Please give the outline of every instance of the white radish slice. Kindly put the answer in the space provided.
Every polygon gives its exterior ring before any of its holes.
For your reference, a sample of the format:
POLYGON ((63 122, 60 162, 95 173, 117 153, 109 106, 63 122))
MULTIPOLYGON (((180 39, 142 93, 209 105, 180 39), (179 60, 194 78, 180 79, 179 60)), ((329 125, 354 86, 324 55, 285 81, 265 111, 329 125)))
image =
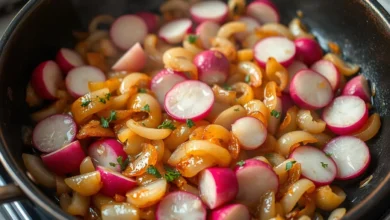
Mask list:
POLYGON ((250 220, 251 218, 249 211, 247 207, 241 204, 230 204, 217 209, 212 211, 210 215, 210 220, 250 220))
POLYGON ((296 74, 290 83, 290 95, 294 102, 299 106, 306 109, 313 110, 318 109, 324 107, 329 104, 332 100, 333 96, 333 91, 331 86, 328 80, 323 76, 311 70, 302 70, 296 74))
POLYGON ((232 132, 237 138, 243 149, 248 150, 253 150, 259 147, 265 142, 267 135, 267 129, 261 121, 253 117, 244 117, 239 119, 232 124, 232 132))
POLYGON ((306 64, 310 66, 311 65, 315 62, 319 60, 323 57, 323 53, 321 48, 317 41, 313 39, 309 38, 299 38, 294 41, 296 48, 296 59, 300 60, 306 64))
POLYGON ((218 51, 212 50, 208 50, 200 53, 194 58, 193 62, 197 67, 199 76, 199 80, 200 80, 210 85, 219 84, 223 84, 226 80, 228 76, 229 72, 230 65, 229 61, 225 56, 225 55, 218 51))
POLYGON ((157 99, 161 106, 164 106, 164 103, 165 97, 167 93, 170 89, 177 84, 186 80, 186 78, 184 74, 180 72, 178 72, 168 69, 163 69, 155 76, 153 78, 151 82, 151 89, 154 93, 156 95, 157 99))
POLYGON ((78 140, 77 140, 51 153, 47 154, 41 156, 43 162, 47 168, 58 175, 63 175, 77 171, 78 171, 81 163, 86 156, 78 140))
POLYGON ((118 71, 136 72, 140 71, 144 67, 146 63, 147 57, 140 43, 137 43, 129 49, 112 67, 113 70, 118 71))
POLYGON ((255 19, 251 17, 246 16, 242 16, 237 20, 246 24, 246 31, 242 33, 236 33, 235 36, 239 41, 243 41, 248 34, 253 33, 253 31, 261 26, 259 22, 255 19))
POLYGON ((363 75, 359 75, 357 76, 356 76, 347 82, 342 92, 342 95, 352 95, 360 97, 362 99, 367 102, 370 102, 371 95, 367 80, 363 75))
POLYGON ((199 180, 199 184, 198 184, 200 192, 200 196, 205 204, 211 209, 218 207, 234 199, 238 192, 238 184, 237 179, 234 172, 229 168, 219 168, 215 167, 213 168, 209 168, 204 170, 200 173, 199 180))
POLYGON ((112 170, 104 167, 98 166, 96 171, 99 171, 101 179, 103 185, 100 191, 104 195, 112 197, 116 194, 120 195, 124 195, 129 191, 135 187, 137 186, 137 182, 135 180, 128 178, 124 176, 119 173, 112 170))
POLYGON ((115 20, 111 26, 110 31, 110 35, 111 39, 115 45, 123 50, 127 50, 132 47, 135 43, 143 41, 148 32, 148 28, 144 20, 139 17, 135 15, 123 15, 115 20))
POLYGON ((337 166, 337 174, 336 178, 342 180, 346 180, 354 178, 360 176, 367 169, 371 159, 370 153, 368 148, 366 144, 361 140, 355 137, 351 136, 341 136, 331 140, 326 146, 323 150, 334 160, 337 166))
POLYGON ((127 157, 127 155, 123 149, 123 147, 121 143, 114 139, 102 139, 91 144, 88 149, 88 156, 90 156, 95 166, 100 166, 110 168, 114 170, 119 172, 121 170, 120 165, 117 164, 117 160, 120 155, 124 161, 127 157), (111 166, 110 163, 116 163, 115 167, 111 166))
POLYGON ((296 51, 295 47, 294 42, 284 37, 269 37, 257 43, 254 47, 254 55, 257 62, 264 68, 269 58, 272 57, 276 59, 276 61, 283 65, 283 66, 288 67, 293 61, 296 51))
POLYGON ((337 134, 342 135, 350 134, 360 129, 366 122, 368 118, 368 109, 365 102, 360 98, 356 96, 340 96, 335 98, 331 104, 324 109, 323 114, 323 119, 326 123, 328 128, 333 132, 337 134))
MULTIPOLYGON (((287 70, 289 74, 289 77, 290 81, 292 80, 296 73, 297 73, 301 70, 306 69, 308 69, 308 66, 302 62, 297 60, 294 60, 292 64, 288 66, 287 70)), ((286 88, 282 91, 288 93, 289 93, 290 84, 288 84, 286 88)))
POLYGON ((57 114, 49 117, 39 122, 33 131, 33 137, 32 135, 33 143, 35 148, 42 152, 50 153, 57 150, 70 143, 75 139, 77 131, 77 126, 73 119, 70 115, 61 114, 57 114))
POLYGON ((177 44, 183 41, 184 38, 186 34, 191 32, 192 25, 192 21, 190 19, 184 18, 182 19, 178 19, 167 23, 161 27, 158 33, 159 37, 165 41, 170 44, 177 44))
POLYGON ((62 79, 62 74, 60 69, 58 65, 53 61, 50 60, 48 61, 43 62, 36 67, 32 73, 31 84, 35 91, 40 97, 44 99, 53 100, 57 99, 56 94, 58 87, 61 83, 62 79))
POLYGON ((89 91, 88 83, 91 82, 102 82, 106 80, 106 77, 104 73, 99 69, 95 67, 91 66, 83 66, 72 69, 68 73, 65 80, 67 90, 73 97, 78 98, 88 93, 89 91))
POLYGON ((225 2, 220 1, 213 0, 209 1, 201 1, 197 3, 196 3, 190 8, 190 12, 193 20, 197 23, 200 23, 206 21, 212 21, 218 23, 223 23, 226 19, 228 15, 228 7, 225 2))
POLYGON ((276 8, 270 1, 266 0, 258 0, 253 2, 247 6, 247 15, 248 15, 254 18, 262 24, 271 23, 278 23, 280 19, 279 13, 278 12, 276 8))
POLYGON ((148 30, 149 33, 153 32, 157 27, 159 22, 159 17, 155 14, 148 12, 139 12, 135 14, 142 19, 143 19, 147 26, 148 30))
POLYGON ((301 164, 302 176, 314 182, 317 186, 321 186, 330 184, 336 177, 337 169, 335 162, 322 151, 314 147, 308 146, 300 146, 295 149, 290 156, 290 158, 294 158, 296 162, 301 164))
POLYGON ((329 61, 325 60, 320 60, 316 62, 309 68, 322 75, 329 81, 331 86, 334 92, 339 86, 340 82, 340 74, 335 65, 329 61))
POLYGON ((217 36, 218 30, 220 29, 220 25, 217 23, 210 21, 204 21, 206 22, 202 22, 196 29, 196 33, 199 37, 201 41, 203 46, 205 49, 209 49, 212 47, 211 43, 211 39, 216 36, 217 36))
POLYGON ((243 165, 238 165, 235 167, 235 171, 239 186, 239 190, 238 194, 236 198, 237 200, 249 205, 252 204, 257 203, 263 194, 270 190, 277 191, 279 186, 279 179, 277 174, 275 173, 270 165, 264 162, 254 159, 250 159, 245 161, 243 165))
POLYGON ((206 220, 206 210, 199 197, 193 194, 187 192, 181 191, 177 191, 171 193, 164 197, 164 199, 159 203, 157 208, 156 215, 157 220, 179 219, 192 220, 206 220))
POLYGON ((194 80, 188 80, 175 85, 166 95, 164 103, 164 108, 167 113, 173 118, 179 121, 184 121, 187 119, 200 120, 206 117, 211 110, 214 102, 214 95, 212 89, 206 84, 202 82, 194 80))
POLYGON ((56 57, 56 61, 59 66, 64 73, 66 74, 67 73, 72 69, 76 67, 84 65, 85 63, 82 58, 76 51, 66 48, 61 48, 57 53, 56 57))

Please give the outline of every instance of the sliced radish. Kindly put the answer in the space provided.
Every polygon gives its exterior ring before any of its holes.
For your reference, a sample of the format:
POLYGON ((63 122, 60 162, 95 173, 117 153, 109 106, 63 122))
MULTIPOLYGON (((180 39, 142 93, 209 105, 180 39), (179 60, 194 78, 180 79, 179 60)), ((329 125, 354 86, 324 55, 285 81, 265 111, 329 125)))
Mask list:
POLYGON ((279 13, 277 9, 274 4, 273 5, 270 1, 264 0, 258 0, 253 2, 247 6, 247 15, 248 15, 256 19, 261 23, 259 24, 272 23, 278 23, 280 19, 279 13))
POLYGON ((360 76, 356 76, 347 82, 342 92, 343 95, 352 95, 360 97, 362 99, 367 102, 371 102, 370 101, 371 96, 367 80, 366 79, 363 75, 358 75, 360 76))
POLYGON ((246 31, 242 33, 236 33, 235 35, 236 39, 240 40, 241 41, 245 40, 245 38, 248 34, 253 33, 253 31, 261 26, 259 22, 255 19, 251 17, 246 16, 242 16, 237 20, 246 24, 246 31))
POLYGON ((301 169, 303 177, 307 178, 314 182, 317 186, 321 186, 330 184, 336 177, 337 169, 335 162, 322 151, 314 147, 308 146, 300 146, 295 149, 290 156, 290 158, 294 158, 296 162, 301 164, 301 169))
POLYGON ((368 118, 368 109, 364 101, 360 98, 356 96, 341 96, 334 99, 332 103, 324 109, 323 114, 323 119, 326 123, 328 128, 333 132, 340 135, 350 134, 360 129, 366 122, 368 118))
POLYGON ((47 168, 58 175, 62 175, 74 172, 79 170, 80 165, 83 160, 86 156, 78 140, 77 140, 51 153, 47 154, 41 156, 43 162, 47 168))
MULTIPOLYGON (((308 66, 302 62, 297 60, 294 60, 292 64, 289 66, 288 66, 287 70, 289 74, 289 77, 290 81, 292 80, 296 73, 297 73, 301 70, 306 69, 308 69, 308 66)), ((289 91, 290 85, 288 84, 286 88, 282 91, 288 93, 289 93, 289 91)))
POLYGON ((193 62, 197 67, 199 76, 199 80, 200 80, 210 85, 217 84, 221 84, 225 82, 228 76, 230 64, 228 60, 225 55, 218 51, 212 50, 208 50, 200 53, 195 57, 193 62))
POLYGON ((217 35, 219 28, 220 30, 220 25, 217 23, 210 21, 205 21, 198 25, 196 29, 196 33, 199 37, 201 41, 203 46, 205 49, 209 49, 212 47, 211 43, 211 39, 217 35))
POLYGON ((328 80, 323 76, 311 70, 302 70, 296 74, 290 83, 290 95, 294 102, 302 108, 313 110, 318 109, 324 107, 329 104, 332 100, 333 96, 333 91, 331 86, 328 80))
POLYGON ((232 124, 232 132, 237 138, 242 148, 246 150, 253 150, 259 147, 265 142, 267 135, 267 129, 261 121, 253 117, 244 117, 239 119, 232 124))
POLYGON ((115 20, 115 21, 111 26, 110 31, 110 35, 111 39, 115 45, 124 50, 127 50, 132 47, 135 43, 144 41, 143 40, 148 33, 148 29, 147 25, 143 19, 135 15, 123 15, 115 20))
POLYGON ((139 13, 134 14, 138 16, 142 19, 143 19, 147 26, 148 31, 149 33, 153 32, 157 28, 159 20, 159 17, 155 14, 148 12, 137 12, 139 13))
POLYGON ((68 91, 73 97, 78 98, 88 93, 89 91, 88 83, 91 82, 102 82, 106 80, 106 77, 104 73, 99 69, 95 67, 91 66, 82 66, 73 69, 70 71, 68 73, 65 80, 66 86, 68 91))
POLYGON ((226 19, 228 15, 228 9, 227 4, 221 1, 212 0, 210 1, 201 1, 192 5, 190 9, 190 11, 192 18, 195 22, 200 23, 206 21, 211 21, 219 23, 223 23, 226 19))
POLYGON ((293 61, 296 51, 295 46, 293 42, 287 38, 283 37, 269 37, 257 43, 254 47, 254 55, 256 60, 260 66, 265 67, 267 62, 270 57, 274 57, 279 63, 286 67, 288 67, 293 61))
POLYGON ((97 171, 99 171, 101 179, 103 185, 100 191, 104 195, 112 197, 116 195, 114 194, 124 195, 129 191, 135 187, 137 186, 137 182, 135 180, 128 178, 124 176, 119 173, 107 168, 101 166, 97 166, 97 171))
POLYGON ((325 60, 320 60, 316 62, 310 67, 310 68, 316 72, 324 76, 329 81, 331 86, 334 91, 339 87, 340 81, 340 74, 335 65, 329 61, 325 60))
POLYGON ((251 218, 249 211, 247 207, 241 204, 230 204, 217 209, 212 211, 210 216, 210 220, 250 220, 251 218))
POLYGON ((177 44, 183 41, 184 38, 186 34, 191 32, 192 25, 192 21, 190 19, 184 18, 182 19, 178 19, 167 23, 161 27, 158 33, 159 37, 168 43, 173 44, 177 44))
POLYGON ((341 180, 345 180, 354 178, 360 176, 367 169, 371 159, 370 153, 368 148, 366 144, 361 140, 355 137, 351 136, 341 136, 331 140, 325 147, 323 150, 334 160, 337 166, 337 174, 336 178, 341 180))
POLYGON ((323 53, 321 48, 317 41, 313 39, 309 38, 299 38, 294 41, 296 48, 296 58, 301 61, 310 66, 311 65, 315 62, 319 60, 323 57, 323 53))
POLYGON ((164 197, 164 199, 159 203, 157 208, 156 215, 157 220, 179 219, 194 220, 206 220, 206 210, 199 197, 193 194, 187 192, 181 191, 177 191, 171 193, 164 197))
POLYGON ((237 179, 234 172, 229 168, 220 168, 214 167, 216 168, 209 168, 204 170, 200 173, 199 180, 199 184, 198 184, 200 192, 200 196, 205 204, 211 209, 218 207, 234 199, 238 192, 238 184, 237 179))
POLYGON ((206 84, 202 82, 194 80, 187 80, 176 85, 167 93, 165 98, 164 105, 164 109, 170 116, 179 121, 184 121, 187 119, 200 120, 206 117, 211 110, 214 102, 214 95, 212 89, 206 84))
POLYGON ((117 163, 117 159, 121 156, 123 160, 124 161, 127 157, 127 155, 123 149, 123 147, 121 143, 114 139, 102 139, 91 144, 88 149, 88 154, 91 158, 95 166, 100 166, 110 168, 114 170, 119 172, 120 171, 120 167, 117 163), (111 166, 110 163, 116 163, 115 167, 111 166))
POLYGON ((53 100, 57 99, 56 94, 58 87, 61 83, 62 79, 62 74, 60 69, 58 65, 53 61, 50 60, 48 61, 43 62, 36 67, 32 73, 31 84, 35 91, 40 97, 44 99, 53 100))
POLYGON ((112 69, 116 71, 139 72, 144 67, 146 63, 147 57, 140 43, 137 43, 129 49, 113 66, 112 69))
POLYGON ((169 69, 163 69, 155 76, 153 78, 151 82, 151 90, 153 91, 157 98, 161 106, 164 106, 164 101, 166 93, 174 86, 179 83, 185 81, 186 79, 185 75, 183 73, 174 71, 169 69))
POLYGON ((65 74, 69 72, 72 69, 76 67, 81 66, 85 64, 82 58, 76 51, 66 48, 61 48, 57 53, 56 57, 56 61, 59 66, 61 69, 65 74))
POLYGON ((39 122, 33 131, 33 135, 32 137, 34 146, 41 152, 50 153, 57 150, 70 143, 75 139, 77 131, 77 126, 73 119, 70 115, 61 114, 57 114, 49 117, 39 122))
POLYGON ((236 165, 235 170, 236 176, 238 180, 239 190, 238 194, 236 198, 240 201, 246 204, 250 204, 257 203, 263 194, 270 190, 277 191, 279 186, 279 180, 277 175, 269 164, 255 159, 250 159, 246 160, 242 166, 236 165))

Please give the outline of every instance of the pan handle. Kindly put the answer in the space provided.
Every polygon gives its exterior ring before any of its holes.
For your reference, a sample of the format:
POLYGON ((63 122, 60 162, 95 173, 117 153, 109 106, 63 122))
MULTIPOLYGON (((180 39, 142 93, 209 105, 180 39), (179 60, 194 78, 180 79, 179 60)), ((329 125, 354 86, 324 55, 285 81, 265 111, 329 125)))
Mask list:
POLYGON ((7 184, 9 185, 0 186, 0 204, 1 204, 18 200, 20 200, 24 195, 22 191, 17 185, 13 184, 7 184))

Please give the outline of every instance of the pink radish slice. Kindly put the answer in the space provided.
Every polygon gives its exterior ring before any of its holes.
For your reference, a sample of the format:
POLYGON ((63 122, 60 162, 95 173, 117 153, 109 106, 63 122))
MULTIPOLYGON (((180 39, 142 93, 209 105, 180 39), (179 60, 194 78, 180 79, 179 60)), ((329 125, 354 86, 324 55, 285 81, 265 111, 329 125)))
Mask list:
POLYGON ((52 62, 51 60, 40 63, 34 70, 32 74, 31 82, 32 86, 37 94, 42 98, 44 99, 53 100, 57 99, 56 94, 58 87, 61 83, 62 79, 62 74, 60 69, 58 65, 53 61, 52 62))
POLYGON ((145 66, 147 58, 145 53, 140 43, 137 43, 129 49, 113 66, 112 69, 116 71, 120 71, 137 72, 141 70, 145 66))
POLYGON ((137 182, 134 180, 126 177, 117 172, 107 168, 101 166, 97 166, 97 171, 99 171, 103 185, 100 191, 104 195, 112 197, 116 195, 114 194, 124 195, 129 191, 135 187, 137 186, 137 182))
POLYGON ((47 154, 41 156, 43 162, 47 168, 58 175, 62 175, 74 172, 79 170, 80 165, 83 160, 86 156, 78 140, 77 140, 51 153, 47 154))
POLYGON ((205 49, 209 49, 212 47, 211 43, 211 39, 217 35, 219 28, 220 30, 220 25, 217 23, 210 21, 204 21, 206 22, 202 22, 196 29, 196 33, 199 37, 201 41, 203 46, 205 49))
POLYGON ((106 77, 104 73, 99 69, 95 67, 91 66, 83 66, 72 69, 71 71, 68 72, 65 81, 68 92, 74 97, 77 98, 84 95, 88 93, 89 91, 88 83, 91 82, 102 82, 106 80, 106 77))
POLYGON ((278 23, 280 19, 280 17, 278 11, 275 6, 270 1, 262 0, 264 1, 259 0, 253 2, 247 6, 247 15, 252 17, 256 19, 260 24, 271 23, 278 23))
POLYGON ((217 209, 212 211, 210 215, 210 220, 250 220, 251 218, 249 211, 247 207, 241 204, 230 204, 217 209))
POLYGON ((212 21, 218 23, 223 23, 226 19, 228 15, 228 9, 227 4, 221 1, 211 0, 209 1, 201 1, 197 3, 196 3, 190 8, 190 12, 193 20, 197 23, 200 23, 206 21, 212 21))
POLYGON ((146 23, 147 27, 149 33, 153 32, 157 27, 158 26, 159 18, 158 16, 152 13, 148 12, 139 12, 134 15, 136 15, 140 17, 146 23))
POLYGON ((313 110, 318 109, 324 107, 329 104, 332 100, 333 96, 333 91, 329 82, 325 77, 311 70, 302 70, 296 74, 290 83, 290 95, 294 102, 302 108, 313 110))
POLYGON ((267 136, 267 129, 261 121, 253 117, 244 117, 239 119, 232 124, 232 132, 237 138, 243 149, 248 150, 253 150, 259 147, 264 143, 267 136))
POLYGON ((211 209, 218 207, 234 199, 238 192, 238 184, 237 179, 234 172, 229 168, 220 168, 214 167, 216 168, 209 168, 201 172, 199 179, 199 184, 200 196, 205 204, 211 209))
POLYGON ((110 34, 111 39, 115 45, 124 50, 127 50, 133 46, 136 42, 142 42, 148 32, 148 27, 144 20, 137 16, 133 15, 123 15, 115 20, 113 24, 111 25, 110 34))
POLYGON ((293 42, 287 38, 283 37, 269 37, 262 40, 255 45, 254 50, 254 55, 256 60, 260 66, 265 67, 266 63, 270 57, 274 57, 279 63, 286 67, 288 67, 293 61, 296 51, 295 46, 293 42))
POLYGON ((358 75, 360 76, 356 76, 347 82, 342 92, 342 95, 352 95, 360 97, 362 99, 367 102, 371 102, 370 101, 371 96, 367 80, 366 79, 363 75, 358 75))
POLYGON ((311 65, 315 62, 319 60, 323 57, 323 53, 321 48, 317 41, 313 39, 307 38, 299 38, 294 41, 296 48, 296 59, 300 60, 305 63, 305 64, 310 66, 311 65))
POLYGON ((33 138, 32 136, 34 147, 37 148, 40 152, 50 153, 57 150, 70 143, 75 139, 77 131, 77 126, 73 119, 70 115, 61 114, 57 114, 49 117, 39 122, 33 131, 33 138))
POLYGON ((311 69, 320 74, 324 76, 329 81, 331 86, 334 92, 339 86, 340 82, 340 74, 335 65, 329 61, 325 60, 320 60, 316 62, 311 66, 311 69))
POLYGON ((193 194, 187 192, 181 191, 177 191, 171 193, 164 197, 158 205, 156 213, 157 220, 179 219, 192 220, 206 220, 206 209, 202 203, 199 197, 193 194))
POLYGON ((163 69, 155 76, 153 78, 151 82, 151 90, 153 91, 157 98, 161 106, 164 106, 164 101, 166 93, 174 86, 179 83, 185 81, 186 79, 185 75, 182 73, 167 69, 163 69))
MULTIPOLYGON (((294 60, 292 64, 288 66, 287 70, 289 74, 289 75, 290 82, 295 75, 297 73, 301 70, 306 69, 308 69, 308 66, 302 62, 297 60, 294 60)), ((282 91, 288 93, 289 93, 290 84, 282 91)))
POLYGON ((81 66, 85 64, 82 58, 76 51, 66 48, 61 48, 57 53, 56 57, 56 61, 59 66, 61 69, 65 74, 69 72, 72 69, 76 67, 81 66))
POLYGON ((335 98, 331 104, 324 109, 323 114, 323 119, 326 123, 328 128, 333 132, 337 134, 342 135, 350 134, 360 129, 366 122, 368 118, 368 109, 364 101, 360 98, 356 96, 340 96, 335 98))
POLYGON ((213 92, 210 87, 206 84, 202 82, 194 80, 188 80, 175 85, 166 95, 164 102, 164 109, 170 116, 179 121, 184 121, 187 119, 200 120, 206 117, 211 110, 214 102, 214 96, 213 92))
POLYGON ((291 154, 290 158, 294 158, 296 162, 301 164, 302 175, 307 178, 314 182, 317 186, 321 186, 330 184, 336 177, 337 169, 335 162, 322 151, 314 147, 308 146, 300 146, 295 149, 291 154))
POLYGON ((238 21, 245 23, 247 28, 245 33, 236 33, 235 36, 237 40, 243 41, 248 34, 251 33, 257 28, 261 26, 259 22, 253 18, 251 17, 245 16, 243 16, 239 18, 238 21))
POLYGON ((221 84, 225 82, 228 76, 230 64, 227 58, 221 52, 212 50, 207 50, 209 51, 204 51, 200 53, 195 57, 193 62, 197 67, 199 76, 199 80, 200 80, 210 85, 217 84, 221 84))
POLYGON ((112 139, 102 139, 91 144, 88 149, 88 155, 92 158, 92 162, 93 162, 95 166, 100 166, 110 168, 114 170, 119 172, 120 171, 120 167, 118 164, 114 167, 109 164, 112 163, 117 163, 117 159, 120 155, 122 157, 123 161, 127 158, 127 154, 124 152, 122 144, 117 141, 118 140, 112 139))
POLYGON ((370 153, 368 148, 366 144, 361 140, 355 137, 351 136, 341 136, 331 140, 326 146, 323 150, 334 160, 337 166, 337 174, 336 178, 342 180, 346 180, 354 178, 360 176, 367 169, 371 159, 370 153))
POLYGON ((271 166, 264 162, 254 159, 250 159, 245 161, 243 166, 236 165, 235 171, 238 182, 239 187, 239 191, 236 199, 246 204, 250 204, 257 203, 263 194, 270 190, 277 191, 279 186, 279 180, 277 174, 273 170, 271 166))
POLYGON ((169 22, 161 27, 158 33, 159 37, 168 43, 173 44, 177 44, 183 41, 184 38, 186 34, 191 32, 192 25, 192 21, 190 19, 184 18, 183 19, 179 19, 169 22))

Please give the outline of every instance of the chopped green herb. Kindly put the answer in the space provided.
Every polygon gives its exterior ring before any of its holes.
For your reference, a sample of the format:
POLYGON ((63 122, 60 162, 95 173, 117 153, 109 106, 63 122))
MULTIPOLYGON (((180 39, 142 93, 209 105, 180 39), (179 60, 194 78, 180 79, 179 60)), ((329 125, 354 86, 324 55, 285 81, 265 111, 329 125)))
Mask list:
POLYGON ((323 162, 320 162, 322 167, 325 168, 329 167, 327 166, 329 165, 323 162))
POLYGON ((239 110, 239 108, 235 108, 234 111, 238 112, 239 110))
POLYGON ((168 167, 165 167, 166 172, 164 176, 167 181, 170 182, 174 181, 175 180, 180 177, 180 173, 176 170, 172 168, 168 167))
POLYGON ((239 160, 236 164, 241 167, 244 165, 245 165, 245 161, 243 160, 240 161, 239 160))
POLYGON ((107 128, 109 127, 109 123, 117 119, 116 116, 116 111, 111 110, 110 113, 109 119, 108 117, 107 119, 103 117, 100 119, 100 123, 103 128, 107 128))
POLYGON ((279 117, 280 119, 280 115, 281 113, 275 110, 272 110, 270 114, 272 114, 270 115, 278 119, 279 117))
POLYGON ((147 90, 144 88, 139 88, 138 91, 138 93, 147 93, 147 90))
POLYGON ((189 35, 188 38, 189 43, 194 44, 196 41, 198 37, 195 35, 189 35))
POLYGON ((111 93, 107 93, 105 96, 105 97, 107 101, 110 100, 111 96, 111 93))
POLYGON ((117 164, 112 162, 110 162, 109 165, 113 167, 116 167, 117 164))
POLYGON ((161 174, 160 173, 157 169, 157 168, 151 165, 147 168, 147 173, 148 173, 157 177, 157 178, 161 178, 161 174))
POLYGON ((122 156, 119 156, 117 159, 118 164, 121 168, 122 171, 126 169, 126 168, 130 162, 129 157, 127 157, 124 161, 122 156))
POLYGON ((99 101, 100 102, 104 104, 106 104, 106 99, 101 97, 98 97, 99 101))
POLYGON ((117 111, 111 110, 110 113, 109 120, 110 122, 116 120, 117 119, 116 112, 117 111))
POLYGON ((327 152, 324 154, 328 157, 331 157, 333 155, 331 153, 327 152))
POLYGON ((144 122, 141 123, 145 128, 146 126, 144 122))
POLYGON ((286 166, 285 170, 288 171, 294 166, 292 165, 296 163, 296 161, 291 161, 287 163, 286 166))
POLYGON ((187 119, 186 121, 187 127, 192 128, 195 124, 191 119, 187 119))
POLYGON ((233 90, 232 89, 232 87, 226 84, 224 86, 223 84, 223 89, 229 91, 233 90))
POLYGON ((250 81, 250 75, 246 75, 244 80, 245 80, 246 83, 249 83, 250 81))
POLYGON ((266 158, 272 158, 274 155, 272 153, 268 153, 264 155, 266 158))
POLYGON ((175 130, 176 128, 173 123, 172 121, 167 119, 168 120, 165 120, 162 124, 157 127, 159 129, 168 129, 175 130))
POLYGON ((141 110, 142 111, 150 112, 150 107, 147 103, 141 110))
POLYGON ((92 101, 89 99, 83 99, 81 100, 82 104, 81 102, 81 107, 85 107, 89 105, 92 101))

